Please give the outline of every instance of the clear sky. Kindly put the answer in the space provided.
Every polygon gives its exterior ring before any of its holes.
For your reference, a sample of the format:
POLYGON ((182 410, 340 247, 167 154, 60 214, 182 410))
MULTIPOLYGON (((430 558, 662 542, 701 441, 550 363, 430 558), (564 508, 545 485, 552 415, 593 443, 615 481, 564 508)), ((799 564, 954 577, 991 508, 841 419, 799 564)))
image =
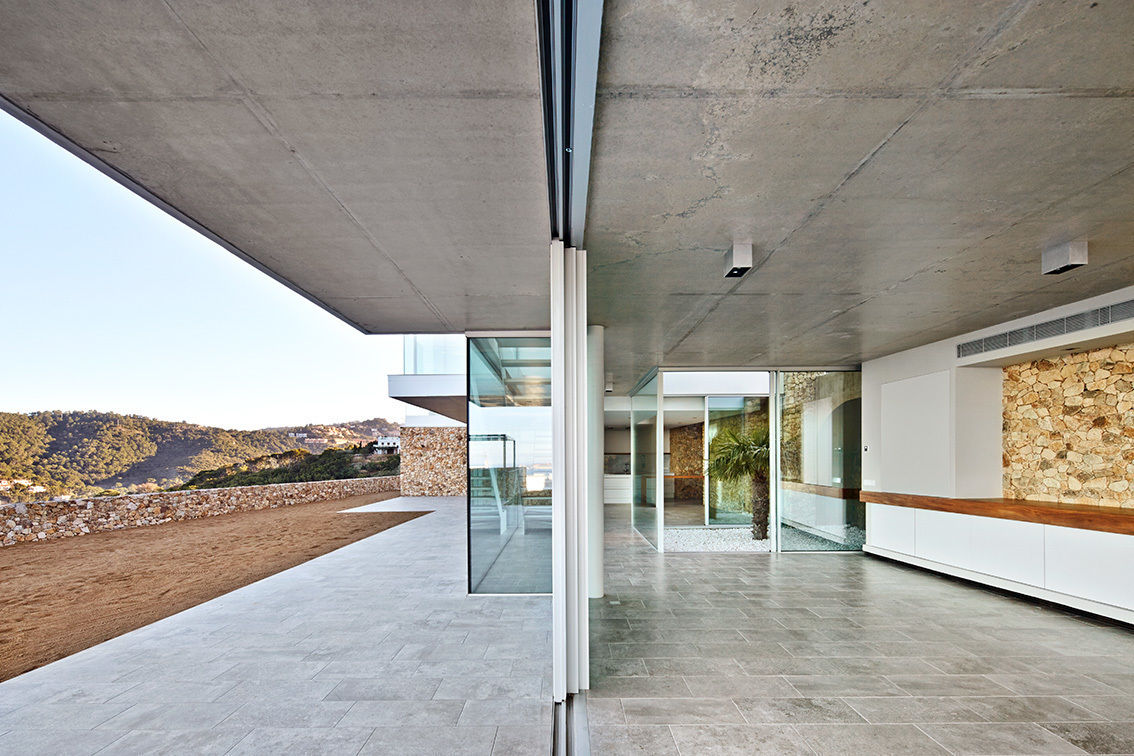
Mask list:
POLYGON ((0 411, 21 412, 52 409, 113 411, 241 429, 384 417, 401 421, 406 405, 387 397, 386 375, 401 372, 401 337, 363 335, 183 225, 6 114, 0 117, 0 411))

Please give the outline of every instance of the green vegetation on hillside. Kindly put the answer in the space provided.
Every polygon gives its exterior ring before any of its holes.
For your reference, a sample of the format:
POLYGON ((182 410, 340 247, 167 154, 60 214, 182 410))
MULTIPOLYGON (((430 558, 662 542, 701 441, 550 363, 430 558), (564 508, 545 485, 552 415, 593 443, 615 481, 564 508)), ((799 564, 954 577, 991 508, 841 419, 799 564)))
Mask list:
POLYGON ((300 449, 264 456, 210 470, 201 471, 175 490, 230 487, 279 483, 335 480, 398 474, 400 455, 374 455, 374 443, 345 448, 327 449, 316 456, 300 449))
POLYGON ((40 492, 22 491, 20 486, 0 495, 11 500, 44 499, 63 494, 88 495, 107 489, 156 488, 178 484, 202 469, 234 463, 252 457, 285 451, 303 445, 280 430, 237 431, 114 413, 49 411, 26 414, 0 413, 0 479, 26 479, 47 490, 40 492))

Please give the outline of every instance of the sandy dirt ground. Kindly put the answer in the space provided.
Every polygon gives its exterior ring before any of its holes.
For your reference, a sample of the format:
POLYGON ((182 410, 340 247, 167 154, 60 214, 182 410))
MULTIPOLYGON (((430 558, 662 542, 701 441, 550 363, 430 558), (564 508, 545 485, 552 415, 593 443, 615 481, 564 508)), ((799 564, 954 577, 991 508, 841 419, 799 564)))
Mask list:
POLYGON ((0 548, 0 680, 4 680, 178 612, 424 514, 420 512, 342 513, 338 511, 397 496, 394 492, 220 516, 0 548))

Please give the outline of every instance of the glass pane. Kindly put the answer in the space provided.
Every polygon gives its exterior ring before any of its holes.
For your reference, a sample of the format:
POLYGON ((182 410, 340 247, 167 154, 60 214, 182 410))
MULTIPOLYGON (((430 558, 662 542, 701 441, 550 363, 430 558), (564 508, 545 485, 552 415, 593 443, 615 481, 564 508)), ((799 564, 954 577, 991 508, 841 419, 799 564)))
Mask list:
POLYGON ((631 413, 632 521, 633 527, 657 549, 658 544, 657 489, 657 419, 658 410, 657 380, 656 377, 631 398, 631 413))
POLYGON ((780 515, 780 548, 785 551, 808 550, 859 550, 865 540, 865 510, 859 498, 861 467, 861 374, 857 372, 787 372, 780 375, 780 478, 778 492, 778 507, 780 515))
POLYGON ((741 525, 756 524, 755 535, 757 539, 766 539, 769 520, 768 439, 769 404, 766 396, 708 397, 708 511, 710 525, 741 525), (736 457, 738 464, 728 465, 734 469, 726 473, 715 470, 714 461, 719 465, 728 457, 736 457))
POLYGON ((473 338, 468 341, 469 399, 469 490, 468 494, 470 593, 542 593, 551 592, 551 487, 552 441, 550 395, 550 338, 522 338, 473 338))
POLYGON ((403 374, 462 374, 465 370, 466 353, 465 348, 465 336, 458 334, 420 334, 403 336, 403 374))
MULTIPOLYGON (((667 394, 663 400, 665 430, 664 477, 664 523, 666 528, 705 525, 704 479, 704 443, 703 439, 705 400, 702 396, 671 396, 667 394)), ((679 373, 666 373, 664 386, 668 392, 671 377, 679 373)))

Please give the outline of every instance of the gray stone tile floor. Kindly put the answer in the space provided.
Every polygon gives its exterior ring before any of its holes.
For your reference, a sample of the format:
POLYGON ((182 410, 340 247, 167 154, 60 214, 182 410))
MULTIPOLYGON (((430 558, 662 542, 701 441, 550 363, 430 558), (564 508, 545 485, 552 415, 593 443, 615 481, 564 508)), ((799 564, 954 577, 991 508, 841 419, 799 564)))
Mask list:
POLYGON ((1127 628, 860 554, 658 554, 629 527, 627 505, 607 505, 606 596, 591 603, 591 686, 587 705, 592 751, 599 754, 997 754, 1134 753, 1134 632, 1127 628))
POLYGON ((465 498, 394 498, 360 508, 379 511, 427 510, 431 513, 82 652, 0 684, 0 754, 318 754, 543 754, 550 749, 550 597, 484 597, 467 595, 465 498))

